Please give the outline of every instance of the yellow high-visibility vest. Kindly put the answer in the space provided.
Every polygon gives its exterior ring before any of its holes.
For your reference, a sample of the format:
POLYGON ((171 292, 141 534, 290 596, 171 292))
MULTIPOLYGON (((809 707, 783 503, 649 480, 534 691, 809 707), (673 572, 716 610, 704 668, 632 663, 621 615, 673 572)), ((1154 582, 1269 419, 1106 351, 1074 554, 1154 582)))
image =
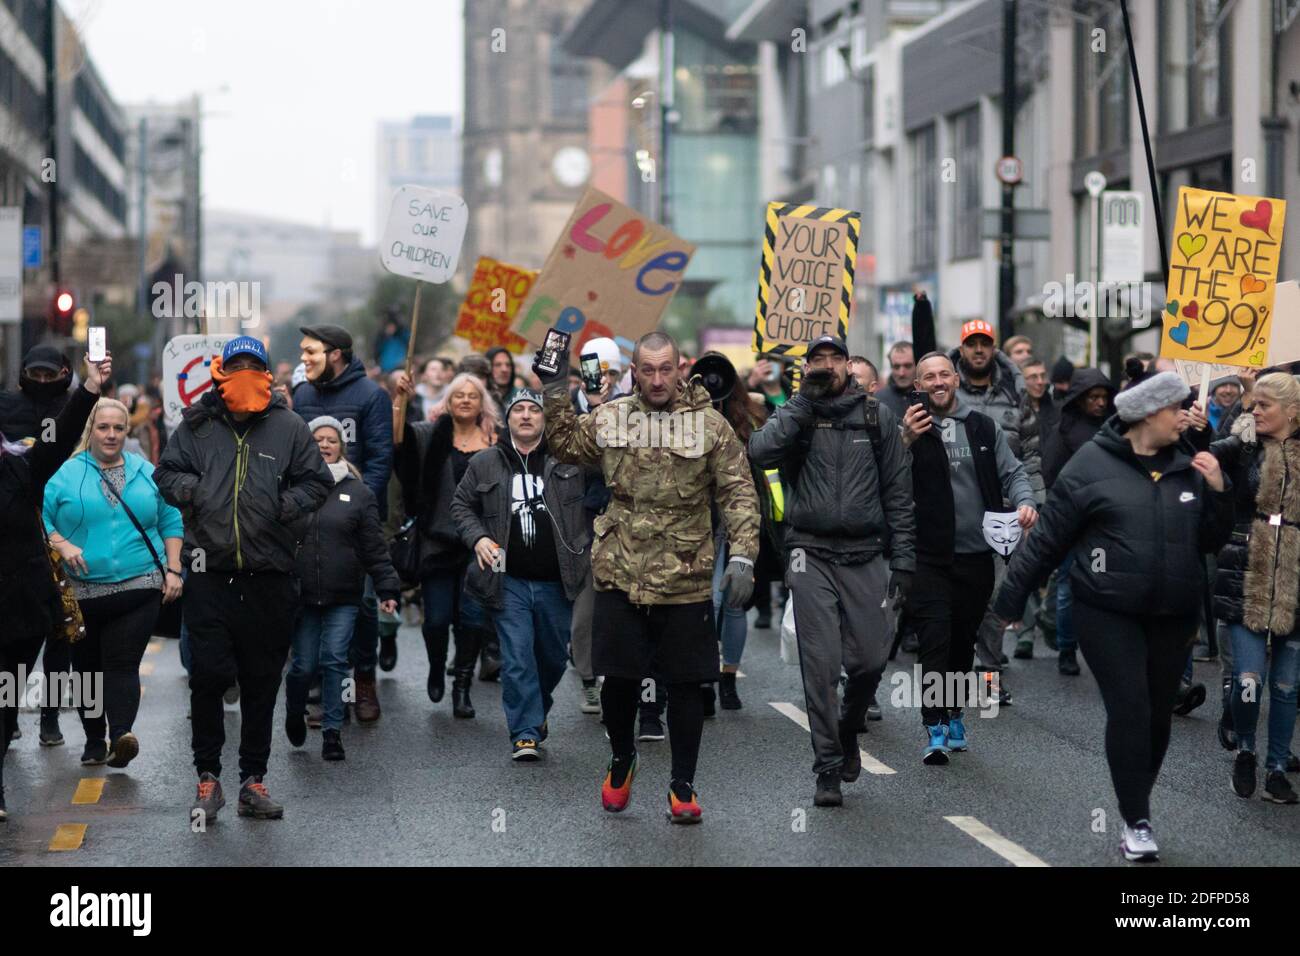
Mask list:
POLYGON ((772 504, 772 519, 776 522, 782 522, 784 511, 784 499, 781 481, 778 469, 769 469, 764 472, 768 483, 772 504))

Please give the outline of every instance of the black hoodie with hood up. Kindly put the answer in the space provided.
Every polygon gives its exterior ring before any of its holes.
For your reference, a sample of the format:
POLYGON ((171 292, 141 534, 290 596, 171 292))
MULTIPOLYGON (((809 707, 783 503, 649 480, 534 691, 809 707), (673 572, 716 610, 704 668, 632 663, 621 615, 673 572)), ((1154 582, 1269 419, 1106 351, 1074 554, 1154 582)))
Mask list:
POLYGON ((1041 435, 1042 470, 1045 487, 1050 489, 1064 466, 1083 445, 1093 438, 1108 418, 1115 414, 1114 398, 1117 389, 1099 369, 1089 367, 1076 370, 1073 374, 1070 387, 1049 423, 1044 424, 1041 435), (1110 395, 1102 416, 1092 417, 1085 414, 1081 398, 1095 387, 1105 387, 1110 395))

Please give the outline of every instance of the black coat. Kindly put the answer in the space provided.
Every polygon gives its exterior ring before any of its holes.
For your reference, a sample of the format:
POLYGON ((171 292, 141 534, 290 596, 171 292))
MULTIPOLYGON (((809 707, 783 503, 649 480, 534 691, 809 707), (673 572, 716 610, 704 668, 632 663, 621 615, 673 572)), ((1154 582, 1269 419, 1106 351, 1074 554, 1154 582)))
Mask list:
POLYGON ((1188 447, 1177 445, 1170 466, 1155 483, 1122 433, 1120 420, 1112 418, 1077 452, 1057 477, 1039 521, 1014 552, 993 609, 1003 620, 1019 620, 1028 596, 1070 552, 1075 556, 1069 579, 1075 600, 1123 614, 1168 616, 1198 613, 1206 585, 1201 555, 1217 551, 1230 535, 1233 519, 1233 490, 1229 483, 1224 492, 1212 492, 1192 466, 1188 447))
POLYGON ((1070 386, 1064 398, 1049 415, 1040 415, 1040 445, 1044 486, 1050 489, 1062 469, 1075 453, 1094 437, 1105 421, 1115 413, 1114 402, 1116 388, 1100 370, 1093 368, 1079 368, 1073 375, 1070 386), (1097 419, 1083 414, 1082 398, 1088 391, 1099 386, 1109 389, 1109 398, 1104 414, 1097 419))
POLYGON ((185 526, 185 550, 188 556, 201 547, 207 571, 294 572, 297 542, 290 524, 321 506, 334 482, 303 419, 290 410, 281 396, 273 394, 270 407, 248 419, 249 426, 241 441, 219 393, 214 388, 186 411, 155 469, 154 480, 165 499, 181 510, 185 526))
POLYGON ((916 553, 909 459, 900 437, 897 420, 889 410, 876 404, 881 448, 875 448, 865 423, 864 392, 853 380, 840 396, 814 401, 797 393, 748 439, 750 461, 760 468, 799 466, 798 479, 791 484, 783 475, 785 548, 803 547, 845 554, 864 554, 872 558, 888 549, 893 570, 914 571, 916 553), (801 439, 808 440, 806 453, 801 439))
POLYGON ((53 580, 40 513, 46 483, 69 456, 77 443, 98 397, 79 386, 72 394, 56 419, 52 442, 37 441, 24 456, 0 454, 0 645, 41 638, 54 632, 55 621, 61 620, 59 593, 53 580))
POLYGON ((320 508, 294 523, 294 530, 300 541, 297 557, 297 574, 301 583, 300 604, 313 606, 360 605, 363 596, 365 575, 371 575, 379 600, 400 598, 401 585, 391 561, 373 496, 365 484, 350 474, 335 485, 320 508))
POLYGON ((45 419, 56 419, 73 393, 69 388, 46 401, 37 400, 20 388, 19 390, 0 392, 0 432, 11 442, 39 436, 45 419))
MULTIPOLYGON (((506 547, 510 537, 511 513, 511 485, 515 472, 509 456, 518 456, 507 437, 495 446, 475 455, 453 498, 451 509, 463 543, 469 550, 484 536, 506 547)), ((543 498, 549 518, 553 523, 553 537, 562 584, 569 601, 576 600, 589 571, 591 535, 583 515, 584 478, 580 466, 559 462, 546 454, 543 465, 543 498)), ((501 607, 501 574, 490 568, 482 569, 472 560, 466 583, 467 590, 493 610, 501 607)), ((544 447, 533 453, 545 453, 544 447)))

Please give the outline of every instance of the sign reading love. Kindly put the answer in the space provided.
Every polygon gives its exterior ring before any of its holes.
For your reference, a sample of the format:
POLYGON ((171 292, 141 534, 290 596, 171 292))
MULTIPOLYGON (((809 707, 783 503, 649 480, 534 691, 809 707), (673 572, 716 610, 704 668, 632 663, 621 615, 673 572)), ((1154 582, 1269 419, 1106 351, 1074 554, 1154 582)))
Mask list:
POLYGON ((1239 195, 1182 187, 1179 191, 1174 232, 1175 250, 1167 282, 1167 300, 1160 353, 1162 357, 1228 366, 1263 368, 1268 353, 1286 205, 1284 200, 1239 195))
POLYGON ((696 247, 622 203, 594 188, 589 188, 574 209, 533 286, 516 313, 510 331, 540 347, 549 326, 570 334, 574 365, 585 343, 593 337, 614 338, 627 360, 637 338, 654 329, 680 283, 696 247))

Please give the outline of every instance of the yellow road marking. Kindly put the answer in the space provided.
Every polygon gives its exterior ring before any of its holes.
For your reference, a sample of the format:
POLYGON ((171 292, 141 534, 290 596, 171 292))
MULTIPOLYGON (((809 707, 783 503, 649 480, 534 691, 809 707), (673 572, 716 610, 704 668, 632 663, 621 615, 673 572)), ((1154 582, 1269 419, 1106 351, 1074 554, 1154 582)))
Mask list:
POLYGON ((101 798, 105 783, 105 778, 98 778, 82 778, 79 783, 72 799, 72 804, 76 805, 97 804, 101 798))
POLYGON ((82 845, 88 824, 59 824, 47 848, 51 851, 67 851, 79 849, 82 845))

